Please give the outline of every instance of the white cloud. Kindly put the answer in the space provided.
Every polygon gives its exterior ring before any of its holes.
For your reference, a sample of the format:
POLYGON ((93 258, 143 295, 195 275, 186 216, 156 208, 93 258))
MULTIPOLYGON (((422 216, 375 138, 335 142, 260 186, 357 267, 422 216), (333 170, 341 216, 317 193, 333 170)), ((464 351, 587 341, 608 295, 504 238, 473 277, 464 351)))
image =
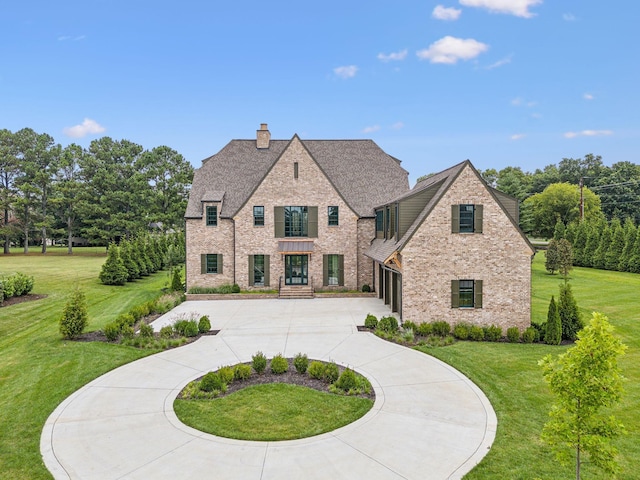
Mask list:
POLYGON ((519 107, 524 107, 531 108, 537 105, 537 101, 529 101, 524 99, 520 97, 515 97, 517 98, 512 99, 510 103, 512 106, 519 107))
POLYGON ((527 135, 523 134, 512 134, 510 138, 515 141, 523 138, 527 135))
POLYGON ((91 134, 96 134, 104 132, 106 129, 95 121, 86 117, 81 124, 70 127, 66 127, 63 129, 63 133, 68 136, 74 138, 81 138, 91 134))
POLYGON ((458 0, 461 5, 472 7, 485 8, 494 13, 498 13, 509 14, 525 18, 530 18, 536 15, 530 12, 529 13, 529 8, 542 3, 542 0, 458 0))
POLYGON ((495 69, 510 63, 513 56, 514 55, 510 55, 489 65, 485 67, 483 67, 487 70, 495 69))
POLYGON ((595 98, 592 94, 588 93, 586 93, 582 95, 585 100, 593 100, 595 98))
POLYGON ((339 77, 344 79, 353 78, 356 74, 358 70, 358 67, 354 65, 350 65, 348 66, 344 66, 338 67, 333 70, 335 74, 339 77))
POLYGON ((564 13, 562 17, 563 17, 564 20, 569 22, 576 21, 577 19, 573 14, 569 13, 564 13))
POLYGON ((400 61, 405 59, 407 55, 408 51, 406 49, 398 52, 393 52, 389 54, 379 53, 377 56, 378 59, 384 62, 393 61, 400 61))
POLYGON ((566 132, 564 135, 565 138, 573 138, 581 136, 606 136, 614 134, 611 130, 584 130, 579 132, 566 132))
POLYGON ((489 46, 474 39, 462 39, 450 36, 446 36, 430 45, 428 49, 424 49, 417 52, 417 56, 422 60, 428 59, 432 63, 456 64, 458 60, 469 60, 488 50, 489 46))
POLYGON ((363 131, 363 133, 372 133, 380 130, 382 128, 378 125, 372 125, 374 126, 369 126, 364 128, 363 131))
POLYGON ((462 12, 462 9, 448 8, 441 5, 437 5, 434 9, 432 13, 432 17, 439 20, 452 21, 458 19, 462 12))
POLYGON ((404 128, 404 123, 400 121, 395 123, 390 127, 394 130, 399 130, 403 128, 404 128))

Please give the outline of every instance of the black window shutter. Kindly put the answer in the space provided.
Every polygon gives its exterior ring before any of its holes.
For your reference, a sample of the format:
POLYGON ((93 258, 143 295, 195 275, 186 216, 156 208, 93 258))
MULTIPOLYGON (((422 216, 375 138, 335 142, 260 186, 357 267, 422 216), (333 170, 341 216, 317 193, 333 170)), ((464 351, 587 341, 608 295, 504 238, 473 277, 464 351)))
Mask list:
POLYGON ((248 286, 253 286, 255 277, 254 276, 254 256, 252 255, 248 255, 248 274, 249 272, 248 281, 248 286))
POLYGON ((481 280, 475 280, 474 283, 474 308, 482 308, 483 306, 483 281, 481 280))
POLYGON ((314 238, 318 238, 318 207, 317 206, 313 207, 308 207, 308 237, 314 238))
POLYGON ((327 286, 328 284, 328 255, 324 254, 323 257, 323 286, 327 286))
POLYGON ((458 205, 452 205, 451 208, 451 215, 452 219, 451 228, 452 233, 459 233, 460 225, 460 206, 458 205))
POLYGON ((459 280, 452 280, 451 283, 451 307, 454 308, 459 308, 459 280))
POLYGON ((340 286, 344 286, 344 255, 339 255, 338 258, 338 283, 340 286))
POLYGON ((483 231, 483 205, 475 205, 474 208, 474 233, 482 233, 483 231))
POLYGON ((217 254, 217 272, 215 273, 222 274, 223 272, 223 255, 221 254, 217 254))
POLYGON ((284 238, 285 234, 284 208, 285 207, 279 206, 274 206, 274 228, 275 238, 284 238))
POLYGON ((268 255, 264 255, 264 286, 267 287, 270 285, 270 256, 268 255))
POLYGON ((207 255, 205 254, 201 254, 201 274, 206 274, 207 272, 207 255))

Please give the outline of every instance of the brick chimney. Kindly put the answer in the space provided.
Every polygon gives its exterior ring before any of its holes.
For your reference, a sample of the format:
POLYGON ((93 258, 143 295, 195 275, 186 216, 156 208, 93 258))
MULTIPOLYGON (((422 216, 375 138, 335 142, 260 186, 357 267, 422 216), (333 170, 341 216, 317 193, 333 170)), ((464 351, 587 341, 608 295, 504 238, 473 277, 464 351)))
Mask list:
POLYGON ((257 130, 257 141, 256 145, 258 149, 269 149, 270 138, 271 136, 266 123, 262 123, 259 130, 257 130))

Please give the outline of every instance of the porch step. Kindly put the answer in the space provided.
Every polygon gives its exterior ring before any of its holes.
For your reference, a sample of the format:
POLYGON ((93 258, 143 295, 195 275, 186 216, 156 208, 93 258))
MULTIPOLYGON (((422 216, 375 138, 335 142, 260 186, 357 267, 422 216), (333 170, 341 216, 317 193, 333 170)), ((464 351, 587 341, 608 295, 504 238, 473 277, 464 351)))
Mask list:
POLYGON ((281 286, 279 294, 279 298, 288 299, 303 299, 314 298, 314 291, 312 286, 307 285, 305 286, 281 286))

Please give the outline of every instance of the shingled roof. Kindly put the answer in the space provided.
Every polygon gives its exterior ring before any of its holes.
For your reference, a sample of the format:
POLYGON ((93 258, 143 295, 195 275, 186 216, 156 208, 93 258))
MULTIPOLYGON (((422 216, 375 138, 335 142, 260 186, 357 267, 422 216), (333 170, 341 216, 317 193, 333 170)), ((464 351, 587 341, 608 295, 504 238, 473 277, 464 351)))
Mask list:
POLYGON ((301 140, 296 134, 291 140, 271 140, 268 148, 256 149, 256 140, 233 140, 218 153, 206 159, 201 167, 195 172, 185 218, 202 218, 202 202, 208 200, 214 191, 217 198, 224 198, 219 215, 226 218, 233 217, 248 200, 292 140, 298 138, 348 205, 359 217, 371 217, 375 216, 374 207, 409 190, 408 172, 401 167, 400 161, 387 154, 372 140, 301 140))

